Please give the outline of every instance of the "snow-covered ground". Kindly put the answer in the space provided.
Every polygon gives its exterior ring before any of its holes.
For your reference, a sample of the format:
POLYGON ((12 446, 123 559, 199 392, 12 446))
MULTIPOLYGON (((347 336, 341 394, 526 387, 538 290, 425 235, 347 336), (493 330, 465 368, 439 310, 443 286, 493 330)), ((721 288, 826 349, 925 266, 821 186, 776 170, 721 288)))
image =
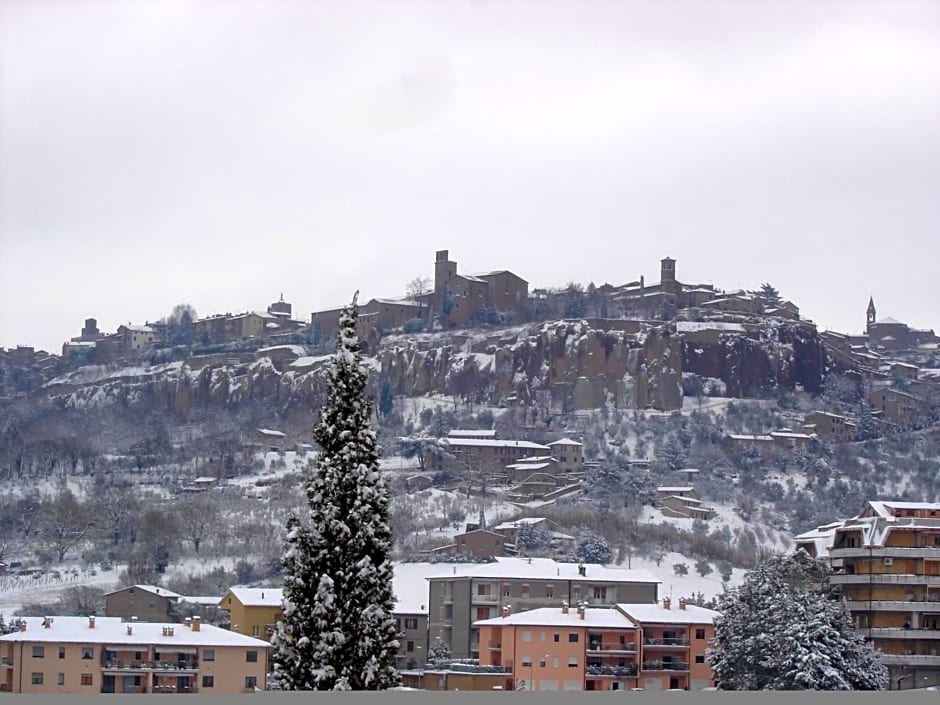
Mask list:
MULTIPOLYGON (((725 589, 721 577, 715 565, 711 563, 714 572, 705 577, 696 573, 695 568, 696 561, 679 553, 672 552, 666 554, 658 566, 652 559, 635 556, 621 563, 621 567, 628 567, 632 569, 645 569, 662 581, 658 590, 660 597, 690 597, 700 592, 707 599, 717 596, 725 589), (673 565, 685 564, 689 571, 687 575, 676 575, 673 565)), ((746 571, 735 567, 728 585, 735 586, 742 582, 746 571)))
MULTIPOLYGON (((707 502, 706 505, 714 508, 717 516, 707 522, 710 532, 725 526, 731 531, 746 529, 754 530, 754 524, 746 521, 737 514, 733 506, 707 502)), ((658 508, 644 506, 639 519, 641 524, 670 524, 678 528, 690 530, 693 524, 693 519, 664 516, 658 508)), ((764 525, 762 528, 769 539, 773 539, 773 543, 767 543, 768 547, 777 550, 786 550, 788 545, 781 540, 781 536, 791 539, 788 535, 779 533, 764 525)))

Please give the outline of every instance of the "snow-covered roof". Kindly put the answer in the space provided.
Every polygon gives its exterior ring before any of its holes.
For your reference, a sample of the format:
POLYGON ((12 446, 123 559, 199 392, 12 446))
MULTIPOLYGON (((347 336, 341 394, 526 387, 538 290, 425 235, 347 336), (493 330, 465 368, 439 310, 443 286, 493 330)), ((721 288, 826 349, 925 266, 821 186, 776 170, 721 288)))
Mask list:
POLYGON ((536 463, 527 462, 523 463, 515 463, 506 467, 517 470, 519 469, 526 470, 539 470, 551 467, 551 463, 546 462, 536 463))
POLYGON ((299 356, 304 356, 306 352, 305 348, 300 345, 278 345, 258 349, 255 353, 267 353, 280 351, 283 352, 290 352, 299 356))
POLYGON ((404 306, 415 308, 423 308, 427 307, 427 304, 420 302, 415 302, 409 299, 391 299, 375 298, 373 301, 384 304, 404 306))
POLYGON ((547 444, 549 447, 557 445, 574 446, 578 446, 580 447, 584 445, 579 442, 573 440, 566 437, 556 441, 547 444))
POLYGON ((495 439, 496 435, 496 431, 491 429, 453 429, 448 434, 448 438, 472 439, 477 438, 490 438, 495 439))
POLYGON ((875 324, 885 324, 900 325, 904 325, 903 323, 891 317, 886 317, 876 321, 875 324))
POLYGON ((143 325, 126 325, 125 328, 130 331, 134 332, 138 332, 151 333, 156 332, 154 328, 149 326, 143 325))
POLYGON ((206 483, 215 482, 219 479, 217 477, 209 476, 201 476, 203 477, 198 477, 193 480, 194 483, 206 483))
POLYGON ((53 616, 50 628, 43 628, 44 617, 24 617, 28 627, 25 632, 17 631, 0 637, 0 641, 15 642, 22 641, 31 642, 105 644, 113 650, 124 645, 129 650, 138 645, 157 645, 159 650, 172 652, 174 647, 225 646, 240 646, 264 649, 271 647, 268 642, 204 623, 196 631, 184 624, 176 623, 141 622, 127 623, 116 617, 96 617, 95 628, 91 628, 87 617, 53 616), (173 629, 173 636, 166 636, 162 631, 168 627, 173 629), (128 626, 132 629, 132 634, 127 633, 128 626))
POLYGON ((570 606, 567 613, 563 612, 561 607, 548 607, 532 609, 512 614, 505 617, 499 617, 475 621, 473 627, 488 626, 515 626, 578 627, 634 629, 639 626, 627 616, 615 609, 609 608, 585 608, 583 620, 579 614, 576 606, 570 606))
POLYGON ((688 604, 683 609, 678 606, 678 601, 673 601, 669 609, 665 608, 662 603, 617 604, 617 608, 627 614, 635 621, 643 625, 650 624, 712 624, 720 612, 688 604))
POLYGON ((776 437, 783 438, 789 438, 808 439, 813 436, 807 434, 794 432, 774 431, 769 434, 772 438, 776 437))
POLYGON ((221 597, 217 596, 181 596, 179 601, 207 606, 217 606, 221 600, 221 597))
POLYGON ((688 492, 693 491, 694 488, 690 486, 664 486, 662 487, 657 487, 657 492, 688 492))
POLYGON ((136 585, 124 587, 104 594, 106 596, 116 594, 128 589, 132 587, 136 590, 144 591, 153 594, 174 599, 178 599, 182 597, 181 595, 165 588, 153 585, 137 584, 136 585))
POLYGON ((772 437, 769 435, 750 435, 732 434, 728 434, 727 437, 731 439, 746 441, 744 440, 757 441, 771 441, 772 437))
POLYGON ((580 576, 578 571, 579 563, 562 563, 546 558, 497 557, 494 562, 478 564, 466 564, 453 566, 450 571, 429 575, 429 579, 482 578, 502 579, 525 578, 550 580, 554 578, 608 582, 647 583, 659 584, 661 581, 648 571, 643 569, 627 569, 594 564, 586 565, 586 576, 580 576))
POLYGON ((237 587, 229 588, 229 592, 244 606, 259 607, 277 607, 281 605, 283 600, 283 590, 280 588, 259 588, 237 587))
POLYGON ((257 428, 258 432, 262 434, 267 436, 278 437, 286 437, 286 435, 282 432, 274 430, 263 428, 257 428))
POLYGON ((454 446, 479 447, 515 447, 533 450, 550 450, 547 446, 528 441, 491 439, 461 438, 447 438, 443 440, 449 445, 454 446))
POLYGON ((510 530, 520 528, 524 526, 533 526, 548 520, 543 517, 524 517, 515 520, 504 522, 495 527, 495 530, 510 530))
POLYGON ((710 330, 737 332, 746 332, 746 328, 742 325, 737 323, 721 322, 705 322, 683 321, 676 321, 676 328, 677 332, 692 332, 710 330))

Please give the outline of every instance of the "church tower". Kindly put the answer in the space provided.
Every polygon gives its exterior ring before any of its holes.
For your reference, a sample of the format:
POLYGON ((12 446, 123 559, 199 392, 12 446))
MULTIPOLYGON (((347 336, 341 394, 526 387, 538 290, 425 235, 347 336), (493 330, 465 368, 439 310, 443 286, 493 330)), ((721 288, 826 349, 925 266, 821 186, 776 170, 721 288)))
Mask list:
POLYGON ((867 321, 866 332, 870 329, 871 325, 876 322, 876 311, 872 296, 870 299, 867 310, 867 321))

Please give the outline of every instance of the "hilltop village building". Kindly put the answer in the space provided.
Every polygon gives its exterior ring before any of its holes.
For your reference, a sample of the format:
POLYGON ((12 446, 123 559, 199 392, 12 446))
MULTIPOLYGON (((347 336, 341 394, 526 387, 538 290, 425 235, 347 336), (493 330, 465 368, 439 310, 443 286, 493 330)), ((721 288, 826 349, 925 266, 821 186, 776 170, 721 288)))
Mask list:
POLYGON ((940 504, 885 501, 869 501, 859 515, 848 520, 827 525, 796 537, 796 547, 806 549, 811 555, 828 558, 835 572, 830 579, 832 585, 839 587, 860 634, 871 640, 882 653, 890 674, 892 689, 906 689, 940 684, 940 504))

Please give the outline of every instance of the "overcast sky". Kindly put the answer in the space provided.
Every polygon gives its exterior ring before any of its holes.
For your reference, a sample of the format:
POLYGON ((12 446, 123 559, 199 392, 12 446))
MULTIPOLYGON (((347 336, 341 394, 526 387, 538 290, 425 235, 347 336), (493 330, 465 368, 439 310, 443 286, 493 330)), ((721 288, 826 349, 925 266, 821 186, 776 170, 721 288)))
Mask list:
POLYGON ((447 248, 463 273, 509 268, 536 286, 658 280, 660 257, 674 256, 680 281, 714 283, 723 289, 754 288, 769 280, 822 328, 861 332, 869 295, 874 295, 879 315, 940 329, 940 2, 881 2, 531 1, 333 2, 0 0, 0 346, 29 344, 55 352, 94 315, 103 331, 159 318, 186 301, 202 315, 264 308, 283 292, 298 317, 347 302, 358 287, 363 298, 402 296, 408 279, 433 273, 434 250, 447 248))

